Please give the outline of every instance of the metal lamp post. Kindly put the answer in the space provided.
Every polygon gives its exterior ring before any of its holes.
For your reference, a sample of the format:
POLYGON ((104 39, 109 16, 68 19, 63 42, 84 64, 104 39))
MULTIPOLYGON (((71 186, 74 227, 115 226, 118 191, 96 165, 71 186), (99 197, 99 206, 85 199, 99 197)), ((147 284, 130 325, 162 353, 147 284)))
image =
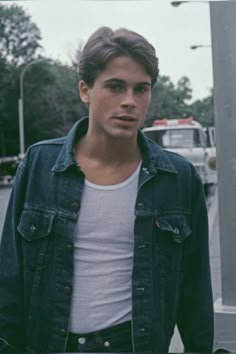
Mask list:
POLYGON ((20 148, 20 152, 19 157, 21 158, 24 156, 25 152, 24 132, 24 96, 23 83, 25 72, 33 65, 37 63, 50 60, 51 59, 45 58, 40 58, 42 59, 37 59, 32 61, 25 66, 20 75, 20 96, 18 102, 19 123, 19 128, 20 148))
POLYGON ((190 49, 195 50, 199 48, 211 48, 211 45, 192 45, 191 44, 190 49))
POLYGON ((172 1, 171 4, 173 7, 177 7, 184 3, 208 3, 210 2, 206 0, 204 1, 205 0, 200 1, 196 1, 192 0, 194 1, 172 1))

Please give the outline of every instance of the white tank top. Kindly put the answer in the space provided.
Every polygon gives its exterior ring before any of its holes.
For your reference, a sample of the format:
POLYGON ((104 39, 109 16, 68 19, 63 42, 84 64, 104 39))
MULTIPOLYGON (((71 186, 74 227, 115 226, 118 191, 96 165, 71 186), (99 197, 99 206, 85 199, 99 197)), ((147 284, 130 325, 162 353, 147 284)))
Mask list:
POLYGON ((86 180, 81 202, 81 208, 74 238, 74 277, 70 321, 69 330, 74 333, 88 333, 109 327, 131 319, 132 301, 131 303, 132 287, 131 281, 133 266, 134 226, 135 216, 134 212, 137 193, 139 171, 141 162, 135 172, 126 180, 122 183, 110 186, 104 186, 96 185, 86 180))

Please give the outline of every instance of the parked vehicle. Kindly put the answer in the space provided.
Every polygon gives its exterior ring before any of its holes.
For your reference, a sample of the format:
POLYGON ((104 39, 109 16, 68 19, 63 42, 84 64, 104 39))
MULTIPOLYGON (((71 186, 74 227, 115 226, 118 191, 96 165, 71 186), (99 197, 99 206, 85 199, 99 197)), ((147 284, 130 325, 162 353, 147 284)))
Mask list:
POLYGON ((154 120, 152 126, 143 128, 143 131, 146 136, 156 142, 162 147, 167 150, 175 152, 183 156, 193 163, 201 177, 203 182, 206 194, 208 194, 209 190, 217 183, 216 158, 216 150, 214 138, 213 129, 209 129, 203 128, 201 124, 193 119, 193 117, 188 118, 169 120, 165 118, 161 120, 154 120))
POLYGON ((0 187, 8 187, 12 185, 14 181, 14 176, 9 175, 1 176, 0 174, 0 187))
POLYGON ((11 156, 9 157, 0 157, 0 187, 3 187, 10 186, 13 184, 15 176, 16 170, 20 161, 20 158, 17 156, 11 156))

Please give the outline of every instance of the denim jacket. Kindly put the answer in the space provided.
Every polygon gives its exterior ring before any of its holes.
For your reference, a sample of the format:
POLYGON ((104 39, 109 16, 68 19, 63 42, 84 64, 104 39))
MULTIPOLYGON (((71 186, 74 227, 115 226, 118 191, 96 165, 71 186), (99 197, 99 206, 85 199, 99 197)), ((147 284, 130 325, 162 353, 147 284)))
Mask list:
MULTIPOLYGON (((15 183, 11 195, 2 236, 0 251, 0 352, 18 351, 37 352, 66 352, 73 279, 73 238, 80 209, 80 204, 84 183, 84 175, 73 158, 73 149, 76 142, 87 130, 88 118, 78 121, 66 137, 40 142, 30 147, 18 169, 15 183)), ((175 326, 177 323, 186 352, 211 352, 213 339, 213 310, 209 260, 207 212, 202 184, 199 176, 192 165, 184 158, 176 154, 163 151, 157 144, 146 138, 139 130, 138 142, 142 155, 142 162, 135 208, 133 273, 132 278, 132 339, 134 352, 167 352, 175 326)))

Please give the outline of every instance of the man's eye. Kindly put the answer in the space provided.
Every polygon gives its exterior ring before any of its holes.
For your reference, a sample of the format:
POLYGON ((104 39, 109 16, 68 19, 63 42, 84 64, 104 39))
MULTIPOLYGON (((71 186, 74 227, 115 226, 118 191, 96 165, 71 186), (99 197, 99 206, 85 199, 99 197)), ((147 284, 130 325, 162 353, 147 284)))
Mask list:
POLYGON ((112 90, 114 92, 118 92, 122 91, 123 87, 124 86, 117 84, 113 84, 115 85, 110 85, 108 86, 110 90, 112 90))
POLYGON ((144 86, 138 86, 140 87, 136 87, 135 91, 136 89, 136 93, 137 92, 143 93, 148 91, 150 89, 148 87, 144 86))

